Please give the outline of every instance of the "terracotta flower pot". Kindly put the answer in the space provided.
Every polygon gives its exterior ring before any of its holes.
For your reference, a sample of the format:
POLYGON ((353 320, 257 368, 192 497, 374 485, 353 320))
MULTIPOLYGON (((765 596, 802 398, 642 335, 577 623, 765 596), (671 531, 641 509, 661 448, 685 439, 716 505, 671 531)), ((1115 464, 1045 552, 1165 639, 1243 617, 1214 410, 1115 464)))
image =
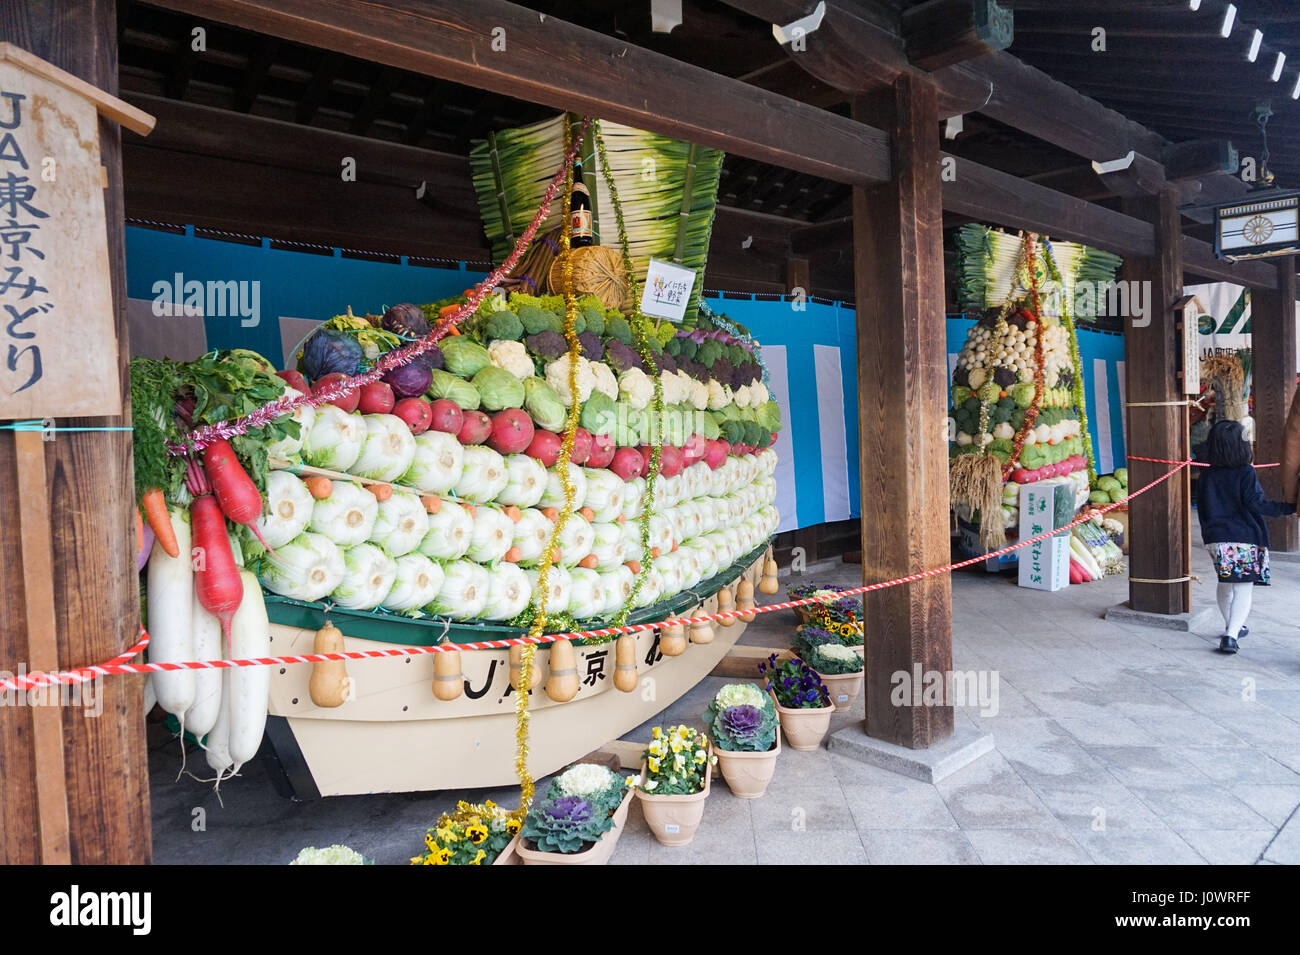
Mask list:
POLYGON ((799 751, 816 750, 829 729, 830 717, 836 708, 833 704, 817 708, 785 708, 773 697, 782 731, 790 748, 799 751))
POLYGON ((816 671, 828 690, 836 711, 848 710, 864 684, 864 670, 853 673, 837 674, 827 674, 816 671))
POLYGON ((718 768, 731 791, 737 798, 748 799, 762 797, 774 775, 777 759, 781 751, 781 732, 778 727, 773 747, 765 752, 742 751, 728 751, 715 746, 711 749, 718 759, 718 768))
MULTIPOLYGON (((646 821, 652 833, 659 842, 666 846, 684 846, 691 842, 701 822, 710 787, 712 766, 706 763, 704 786, 700 792, 686 795, 655 795, 635 788, 636 797, 640 800, 646 821)), ((647 767, 642 763, 641 782, 646 780, 647 767)))
POLYGON ((612 856, 624 827, 632 796, 632 790, 629 788, 613 815, 614 822, 613 827, 590 846, 580 852, 572 853, 548 852, 530 848, 527 842, 520 836, 515 850, 525 865, 605 865, 612 856))

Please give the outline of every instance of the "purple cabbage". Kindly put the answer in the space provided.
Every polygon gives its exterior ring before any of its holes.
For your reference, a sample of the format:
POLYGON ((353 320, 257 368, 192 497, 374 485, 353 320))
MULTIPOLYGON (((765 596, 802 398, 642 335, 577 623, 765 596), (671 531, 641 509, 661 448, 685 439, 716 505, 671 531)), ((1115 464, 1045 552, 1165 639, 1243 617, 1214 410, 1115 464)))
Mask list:
POLYGON ((328 374, 341 373, 351 376, 359 372, 363 351, 360 342, 353 336, 341 331, 322 327, 310 337, 305 344, 299 364, 304 375, 313 382, 328 374))
POLYGON ((432 370, 415 360, 405 365, 389 370, 382 379, 389 384, 397 398, 421 396, 428 390, 432 380, 432 370))

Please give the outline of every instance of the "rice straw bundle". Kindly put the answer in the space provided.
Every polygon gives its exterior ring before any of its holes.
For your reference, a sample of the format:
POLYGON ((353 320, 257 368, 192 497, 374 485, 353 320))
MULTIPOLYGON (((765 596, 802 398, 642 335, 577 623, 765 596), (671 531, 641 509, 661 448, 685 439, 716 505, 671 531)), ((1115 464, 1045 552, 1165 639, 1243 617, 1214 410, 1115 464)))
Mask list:
POLYGON ((1235 354, 1219 353, 1206 356, 1201 361, 1201 376, 1215 392, 1221 417, 1237 421, 1242 420, 1245 416, 1245 371, 1240 357, 1235 354))
POLYGON ((980 514, 980 544, 987 552, 996 549, 1006 543, 1005 528, 1002 512, 1002 478, 1000 462, 994 456, 982 454, 962 454, 954 458, 950 465, 950 492, 953 503, 964 504, 980 514))

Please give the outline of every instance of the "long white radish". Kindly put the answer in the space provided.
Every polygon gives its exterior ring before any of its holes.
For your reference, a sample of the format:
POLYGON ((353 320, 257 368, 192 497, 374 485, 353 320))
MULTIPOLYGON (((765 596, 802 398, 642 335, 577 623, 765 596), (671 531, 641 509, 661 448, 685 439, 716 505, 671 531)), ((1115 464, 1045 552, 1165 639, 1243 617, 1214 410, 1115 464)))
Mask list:
MULTIPOLYGON (((195 699, 185 716, 185 728, 196 738, 201 740, 215 725, 221 705, 222 685, 222 670, 218 669, 195 670, 195 699)), ((222 655, 222 628, 220 620, 201 605, 196 597, 193 603, 193 622, 194 660, 205 661, 220 659, 222 655)))
MULTIPOLYGON (((227 672, 230 685, 230 754, 235 764, 234 771, 254 756, 260 747, 268 711, 270 668, 263 666, 230 668, 227 672)), ((258 579, 250 571, 241 569, 240 574, 245 594, 231 624, 231 651, 235 660, 270 656, 269 621, 258 579)))
POLYGON ((147 717, 157 703, 157 697, 152 680, 152 674, 145 674, 144 697, 144 712, 147 717))
POLYGON ((229 750, 230 730, 230 670, 218 670, 221 680, 220 703, 216 722, 207 735, 205 748, 207 761, 210 767, 216 771, 218 785, 225 772, 234 765, 229 750))
MULTIPOLYGON (((147 574, 147 611, 149 636, 148 657, 150 662, 181 662, 194 660, 193 622, 194 588, 191 558, 191 526, 188 511, 182 508, 169 508, 170 515, 179 551, 177 558, 169 557, 160 544, 155 542, 149 558, 147 574)), ((196 685, 194 671, 184 670, 172 672, 154 672, 152 681, 158 702, 163 709, 180 719, 184 730, 184 715, 194 702, 196 685)))

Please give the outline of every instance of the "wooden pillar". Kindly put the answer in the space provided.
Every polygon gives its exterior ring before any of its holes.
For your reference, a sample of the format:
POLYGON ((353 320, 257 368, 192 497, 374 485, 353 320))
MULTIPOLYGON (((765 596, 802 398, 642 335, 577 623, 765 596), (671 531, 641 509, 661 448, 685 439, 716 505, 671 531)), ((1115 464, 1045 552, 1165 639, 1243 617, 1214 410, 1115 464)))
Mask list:
MULTIPOLYGON (((865 583, 888 580, 948 563, 950 551, 948 524, 947 388, 938 110, 935 88, 918 77, 903 74, 890 89, 854 104, 855 117, 891 133, 893 179, 885 184, 853 190, 854 254, 857 318, 863 577, 865 583)), ((865 595, 867 734, 909 748, 925 748, 953 733, 952 705, 914 706, 910 697, 897 707, 891 699, 895 674, 951 670, 951 580, 943 575, 865 595)))
POLYGON ((811 294, 810 260, 803 257, 789 257, 786 264, 786 276, 787 294, 794 294, 796 289, 802 289, 806 297, 811 294))
MULTIPOLYGON (((69 668, 106 661, 137 641, 139 618, 134 553, 132 451, 129 431, 62 432, 40 448, 47 477, 46 501, 24 499, 17 491, 22 457, 29 458, 33 448, 15 441, 14 432, 0 432, 0 669, 13 671, 26 662, 28 620, 39 611, 31 567, 25 565, 21 527, 48 524, 46 557, 50 562, 58 667, 69 668), (38 508, 45 512, 20 519, 22 508, 38 508)), ((98 683, 95 706, 62 706, 57 711, 62 740, 61 759, 48 760, 49 748, 33 745, 34 713, 28 706, 5 707, 0 713, 0 862, 33 863, 66 854, 72 863, 148 863, 151 858, 151 827, 141 678, 108 677, 98 683), (60 834, 59 817, 67 822, 60 834)), ((110 93, 118 92, 115 0, 8 0, 0 6, 0 40, 11 42, 110 93)), ((106 220, 124 408, 129 407, 120 136, 116 124, 100 119, 101 158, 107 174, 106 220)), ((130 417, 58 420, 59 427, 108 427, 130 425, 130 417)), ((76 343, 75 314, 65 315, 70 343, 76 343)))
MULTIPOLYGON (((1182 383, 1182 335, 1173 306, 1182 294, 1182 245, 1177 193, 1168 185, 1154 197, 1124 200, 1124 211, 1155 224, 1156 254, 1151 258, 1126 258, 1121 279, 1128 284, 1129 313, 1125 318, 1127 428, 1126 445, 1132 455, 1182 461, 1189 456, 1189 424, 1182 383), (1143 315, 1135 315, 1134 301, 1146 304, 1143 315)), ((1186 468, 1178 474, 1130 503, 1130 605, 1135 610, 1173 615, 1190 610, 1190 553, 1190 477, 1186 468)), ((1170 465, 1129 460, 1130 487, 1138 489, 1168 470, 1170 465)))
MULTIPOLYGON (((1263 463, 1281 461, 1283 430, 1296 387, 1297 344, 1296 329, 1296 277, 1294 256, 1276 259, 1278 281, 1276 289, 1251 289, 1252 366, 1256 439, 1256 461, 1263 463)), ((1295 515, 1268 521, 1271 547, 1279 552, 1300 550, 1300 536, 1295 515)), ((1260 480, 1266 496, 1275 501, 1283 498, 1280 468, 1267 468, 1259 471, 1260 480)))

